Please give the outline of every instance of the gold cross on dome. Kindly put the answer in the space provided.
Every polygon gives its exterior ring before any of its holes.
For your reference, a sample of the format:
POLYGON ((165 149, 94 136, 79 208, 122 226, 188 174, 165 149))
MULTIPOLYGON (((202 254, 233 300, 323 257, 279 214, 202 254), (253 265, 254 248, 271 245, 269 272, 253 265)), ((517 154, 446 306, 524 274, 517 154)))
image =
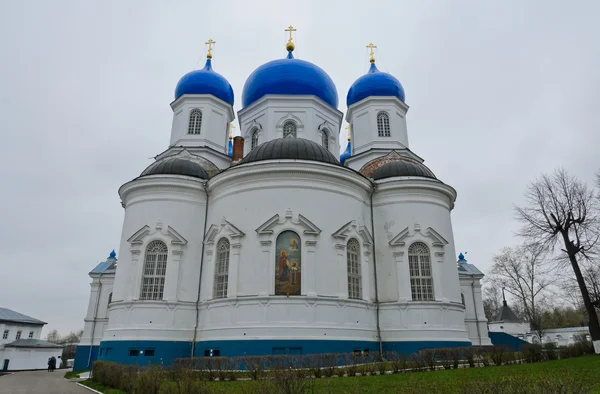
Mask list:
POLYGON ((294 26, 290 25, 287 29, 284 30, 287 32, 289 32, 290 36, 288 42, 292 42, 293 38, 292 34, 295 30, 296 31, 298 30, 292 27, 294 26))
POLYGON ((370 62, 373 63, 375 62, 374 53, 373 49, 378 47, 376 46, 371 42, 368 46, 366 47, 370 49, 370 62))
POLYGON ((208 45, 207 57, 208 59, 212 59, 212 45, 216 43, 216 41, 215 41, 211 39, 204 43, 208 45))
POLYGON ((233 128, 235 128, 235 125, 232 123, 230 123, 230 128, 229 139, 231 140, 233 137, 233 128))

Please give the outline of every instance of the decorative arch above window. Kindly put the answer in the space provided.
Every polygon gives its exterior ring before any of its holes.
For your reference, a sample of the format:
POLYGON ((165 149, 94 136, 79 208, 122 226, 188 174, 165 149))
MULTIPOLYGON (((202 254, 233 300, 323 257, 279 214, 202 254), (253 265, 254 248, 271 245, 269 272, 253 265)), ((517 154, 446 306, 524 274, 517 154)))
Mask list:
POLYGON ((409 267, 412 299, 414 301, 434 301, 433 284, 433 279, 429 247, 422 242, 416 242, 411 244, 408 250, 409 267))
POLYGON ((323 129, 321 132, 322 142, 322 146, 326 148, 327 149, 329 149, 329 141, 330 137, 329 136, 329 132, 327 129, 323 129))
POLYGON ((142 300, 162 300, 163 296, 166 272, 167 259, 168 255, 168 249, 165 243, 158 240, 156 240, 149 243, 146 249, 142 281, 142 286, 140 298, 142 300))
POLYGON ((362 275, 360 257, 360 244, 355 238, 351 238, 347 243, 346 249, 347 263, 348 287, 348 298, 353 299, 362 299, 362 275))
POLYGON ((389 115, 384 111, 382 111, 377 114, 377 124, 378 136, 381 137, 390 137, 391 135, 390 126, 389 115))
POLYGON ((217 245, 214 280, 213 291, 213 298, 226 298, 228 289, 229 259, 230 261, 230 241, 226 238, 222 238, 218 241, 217 245))
POLYGON ((291 121, 286 121, 283 126, 283 138, 296 138, 297 136, 297 126, 295 122, 291 121))
POLYGON ((250 134, 251 136, 251 150, 257 147, 259 143, 259 129, 255 127, 256 128, 253 128, 250 134))
POLYGON ((188 130, 188 134, 195 134, 197 135, 201 133, 202 115, 202 111, 199 109, 194 109, 190 112, 188 130))

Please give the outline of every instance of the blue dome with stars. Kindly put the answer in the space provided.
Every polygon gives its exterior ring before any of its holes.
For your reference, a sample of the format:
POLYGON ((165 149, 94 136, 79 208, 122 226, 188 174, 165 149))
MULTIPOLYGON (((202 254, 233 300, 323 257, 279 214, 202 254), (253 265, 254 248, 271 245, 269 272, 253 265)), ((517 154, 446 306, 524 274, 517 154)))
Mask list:
POLYGON ((208 58, 204 68, 199 70, 195 70, 188 73, 181 78, 178 83, 175 90, 175 100, 186 94, 207 94, 212 95, 224 101, 233 106, 234 102, 234 95, 233 90, 229 82, 221 75, 212 70, 211 58, 208 58))
POLYGON ((294 58, 290 50, 286 58, 271 61, 258 67, 248 78, 244 86, 242 98, 243 106, 247 107, 266 95, 312 95, 319 98, 334 108, 338 107, 338 96, 336 88, 332 80, 324 70, 310 62, 294 58))
POLYGON ((375 96, 391 96, 396 97, 403 102, 405 101, 405 93, 400 81, 393 76, 391 74, 379 71, 373 61, 367 74, 362 76, 356 80, 349 90, 347 96, 347 105, 348 107, 368 97, 375 96))

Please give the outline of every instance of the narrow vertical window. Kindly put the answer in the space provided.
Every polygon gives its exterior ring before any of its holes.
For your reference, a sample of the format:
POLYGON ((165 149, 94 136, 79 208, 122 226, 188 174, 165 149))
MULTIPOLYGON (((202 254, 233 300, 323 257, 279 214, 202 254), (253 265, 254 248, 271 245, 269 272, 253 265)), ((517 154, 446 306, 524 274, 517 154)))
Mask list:
POLYGON ((142 288, 140 299, 145 300, 162 300, 165 281, 168 250, 166 244, 161 241, 153 241, 147 246, 143 271, 142 288))
POLYGON ((112 293, 113 295, 112 291, 109 295, 108 300, 107 306, 109 306, 112 301, 112 293))
POLYGON ((433 282, 429 249, 423 242, 416 242, 411 245, 408 250, 412 300, 415 301, 434 301, 433 290, 433 282))
POLYGON ((464 294, 461 293, 461 299, 462 305, 466 307, 465 298, 464 294))
POLYGON ((253 149, 257 147, 258 145, 258 129, 254 128, 251 133, 251 149, 253 149))
POLYGON ((9 332, 10 332, 9 330, 5 330, 3 334, 3 338, 2 336, 3 339, 8 339, 9 332))
POLYGON ((292 121, 288 121, 284 123, 283 128, 283 138, 296 138, 297 136, 297 128, 296 124, 292 121))
POLYGON ((390 130, 390 126, 389 117, 387 113, 382 111, 377 114, 377 122, 378 136, 381 137, 390 137, 391 135, 390 130))
POLYGON ((201 129, 202 117, 202 113, 200 109, 193 109, 190 113, 188 130, 188 134, 200 134, 201 129))
POLYGON ((216 263, 214 279, 214 298, 226 298, 228 289, 228 275, 229 267, 230 247, 230 243, 226 238, 222 238, 217 245, 216 263))
POLYGON ((347 264, 348 286, 348 297, 351 299, 362 299, 362 281, 360 257, 360 247, 359 242, 355 239, 350 239, 347 244, 347 264))
POLYGON ((323 129, 325 130, 322 130, 322 146, 326 148, 327 149, 329 149, 329 133, 327 129, 323 129))
POLYGON ((20 329, 18 332, 17 330, 16 338, 17 340, 21 338, 22 331, 20 329))
POLYGON ((34 334, 34 331, 30 331, 29 334, 28 338, 33 338, 34 334))

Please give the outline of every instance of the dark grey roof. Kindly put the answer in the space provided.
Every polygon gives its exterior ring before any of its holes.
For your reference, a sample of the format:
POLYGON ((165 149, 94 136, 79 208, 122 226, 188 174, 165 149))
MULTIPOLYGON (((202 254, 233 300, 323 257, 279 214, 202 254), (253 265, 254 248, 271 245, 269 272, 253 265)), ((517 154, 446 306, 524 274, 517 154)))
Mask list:
POLYGON ((161 159, 155 162, 148 167, 141 173, 140 177, 151 175, 163 174, 176 175, 182 175, 205 179, 209 179, 209 176, 205 170, 198 164, 192 161, 183 158, 173 157, 166 157, 168 158, 161 159))
POLYGON ((32 348, 62 348, 65 346, 57 344, 38 339, 19 339, 15 341, 7 344, 6 343, 5 347, 11 347, 32 348))
POLYGON ((522 322, 522 320, 517 317, 514 313, 509 307, 506 301, 504 301, 503 304, 502 308, 496 317, 495 321, 512 322, 522 322))
POLYGON ((466 263, 459 263, 458 266, 459 275, 462 275, 461 274, 470 276, 473 275, 479 275, 484 276, 484 274, 476 267, 472 264, 466 263))
POLYGON ((399 176, 412 176, 436 179, 436 178, 432 171, 423 164, 413 161, 403 159, 401 160, 395 160, 385 164, 378 168, 370 177, 376 180, 399 176))
POLYGON ((28 316, 14 311, 6 308, 0 307, 0 322, 7 322, 38 325, 43 325, 47 323, 37 319, 28 316))
POLYGON ((340 165, 339 160, 330 152, 325 148, 315 142, 301 138, 279 138, 263 143, 251 151, 241 162, 241 164, 266 160, 289 159, 316 161, 340 165))
POLYGON ((107 262, 102 262, 97 265, 90 273, 91 274, 97 274, 104 273, 110 270, 114 270, 116 267, 116 263, 113 261, 105 261, 107 262))

